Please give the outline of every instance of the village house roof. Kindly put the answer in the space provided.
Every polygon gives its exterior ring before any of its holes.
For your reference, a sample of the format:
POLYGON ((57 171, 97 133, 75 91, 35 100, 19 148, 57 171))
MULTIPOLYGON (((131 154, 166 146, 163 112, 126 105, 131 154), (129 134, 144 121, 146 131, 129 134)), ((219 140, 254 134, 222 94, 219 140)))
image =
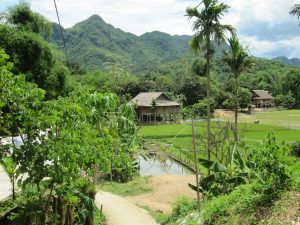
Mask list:
POLYGON ((135 104, 138 106, 151 107, 154 100, 156 102, 156 106, 179 106, 181 105, 177 102, 172 100, 168 97, 162 92, 141 92, 130 101, 131 104, 135 104))
POLYGON ((272 95, 267 91, 263 90, 252 90, 252 91, 254 94, 253 99, 258 99, 256 100, 263 99, 273 99, 272 95))

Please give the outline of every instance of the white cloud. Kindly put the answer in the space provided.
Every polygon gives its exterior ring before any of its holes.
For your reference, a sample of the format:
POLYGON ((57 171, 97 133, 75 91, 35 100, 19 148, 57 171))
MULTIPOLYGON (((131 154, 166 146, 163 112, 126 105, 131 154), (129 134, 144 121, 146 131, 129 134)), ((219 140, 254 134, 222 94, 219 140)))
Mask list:
POLYGON ((294 57, 299 58, 300 47, 298 43, 300 43, 300 37, 295 37, 288 40, 268 41, 267 40, 263 41, 259 40, 254 36, 250 37, 242 36, 240 38, 243 44, 249 47, 250 52, 254 55, 257 56, 263 57, 272 58, 276 56, 286 56, 292 58, 294 57))
MULTIPOLYGON (((107 22, 126 31, 139 35, 149 31, 158 30, 173 34, 191 34, 190 27, 184 16, 186 7, 190 5, 192 2, 173 0, 153 0, 149 1, 133 0, 117 0, 113 1, 107 0, 88 0, 84 1, 64 0, 57 0, 57 4, 63 27, 71 27, 76 23, 86 19, 93 14, 98 14, 107 22)), ((52 21, 57 21, 54 9, 53 1, 49 1, 31 0, 30 2, 33 9, 43 14, 52 21)))
MULTIPOLYGON (((138 35, 155 30, 157 30, 172 34, 192 34, 191 24, 184 15, 186 7, 191 6, 196 6, 201 0, 96 0, 56 0, 63 27, 71 27, 76 23, 86 19, 94 14, 98 14, 107 22, 118 28, 138 35)), ((293 5, 299 2, 299 0, 222 0, 232 7, 224 17, 223 22, 235 26, 241 39, 252 46, 254 55, 271 57, 276 56, 271 54, 281 54, 275 49, 282 50, 282 46, 288 47, 295 44, 295 40, 300 36, 300 30, 297 19, 290 16, 288 12, 293 5)), ((53 0, 28 0, 34 10, 42 14, 52 21, 57 22, 53 0)), ((295 56, 300 57, 300 53, 296 52, 297 47, 291 48, 289 52, 285 51, 286 56, 295 56)), ((12 5, 18 2, 17 0, 0 0, 5 5, 12 5)))

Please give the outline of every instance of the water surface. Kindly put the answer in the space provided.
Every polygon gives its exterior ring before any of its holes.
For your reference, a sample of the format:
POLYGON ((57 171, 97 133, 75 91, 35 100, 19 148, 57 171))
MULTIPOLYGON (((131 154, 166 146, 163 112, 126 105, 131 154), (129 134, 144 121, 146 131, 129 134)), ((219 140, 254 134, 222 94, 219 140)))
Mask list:
POLYGON ((171 174, 184 175, 193 174, 193 172, 188 169, 175 161, 171 159, 165 154, 160 154, 158 155, 152 156, 145 159, 141 156, 139 156, 140 166, 140 176, 151 176, 160 175, 171 174))

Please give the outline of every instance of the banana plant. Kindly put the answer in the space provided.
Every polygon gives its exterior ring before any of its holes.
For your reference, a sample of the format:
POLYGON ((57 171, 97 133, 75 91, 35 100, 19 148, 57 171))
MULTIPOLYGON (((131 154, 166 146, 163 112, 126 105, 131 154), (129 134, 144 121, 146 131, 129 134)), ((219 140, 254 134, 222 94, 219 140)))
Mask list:
MULTIPOLYGON (((199 183, 199 191, 206 195, 211 196, 216 196, 220 194, 227 193, 231 191, 239 185, 247 183, 255 174, 250 168, 249 163, 251 164, 251 162, 246 162, 242 157, 237 149, 235 144, 233 151, 230 163, 226 166, 222 163, 204 159, 199 159, 199 163, 205 168, 211 172, 211 174, 201 179, 199 183)), ((197 189, 196 185, 188 184, 190 188, 196 191, 197 189)))

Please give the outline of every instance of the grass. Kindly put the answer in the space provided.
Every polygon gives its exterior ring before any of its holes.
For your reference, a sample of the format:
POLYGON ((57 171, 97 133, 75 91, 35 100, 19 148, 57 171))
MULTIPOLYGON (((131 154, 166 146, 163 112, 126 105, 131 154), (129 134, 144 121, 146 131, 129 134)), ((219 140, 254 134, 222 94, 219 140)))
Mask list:
MULTIPOLYGON (((261 122, 258 124, 250 123, 239 123, 238 127, 241 134, 241 139, 244 139, 248 144, 256 146, 265 140, 269 133, 273 133, 278 142, 286 142, 291 143, 300 140, 300 129, 295 129, 295 125, 300 127, 300 110, 285 110, 281 111, 270 111, 258 113, 251 117, 255 117, 261 122), (294 124, 294 127, 289 127, 289 124, 294 124)), ((161 143, 162 149, 178 157, 181 154, 186 156, 189 160, 193 160, 192 129, 191 124, 163 124, 165 125, 147 126, 142 126, 139 131, 140 136, 149 141, 161 143), (173 147, 166 147, 164 143, 169 143, 173 144, 173 147)), ((205 150, 204 142, 205 140, 200 138, 201 135, 206 134, 206 122, 197 122, 195 130, 196 134, 197 150, 199 151, 198 156, 202 158, 206 158, 207 154, 205 150)), ((217 130, 219 122, 212 122, 212 130, 217 130)), ((203 168, 201 168, 203 172, 203 168)))
MULTIPOLYGON (((179 204, 177 213, 174 207, 174 212, 180 216, 176 217, 172 213, 169 215, 164 215, 156 214, 155 216, 161 224, 199 224, 200 221, 206 224, 267 224, 296 224, 299 220, 299 202, 300 196, 299 192, 300 174, 300 161, 296 161, 287 168, 291 178, 291 187, 273 196, 273 192, 271 193, 265 192, 265 186, 257 181, 237 187, 234 191, 226 195, 222 195, 202 202, 200 213, 191 208, 186 207, 190 204, 183 203, 179 204)), ((300 110, 291 110, 287 111, 271 111, 254 114, 254 117, 260 121, 259 125, 252 122, 244 123, 239 123, 239 128, 245 141, 250 144, 256 145, 263 141, 271 131, 278 141, 292 142, 300 140, 300 110)), ((154 142, 160 142, 163 149, 172 152, 176 154, 180 153, 180 149, 186 149, 192 155, 192 130, 190 124, 170 124, 172 125, 149 126, 141 127, 139 134, 145 138, 154 142), (174 147, 167 147, 163 143, 172 143, 174 147)), ((197 122, 196 126, 198 145, 198 150, 201 149, 199 134, 206 132, 206 122, 197 122)), ((216 122, 212 122, 213 126, 216 127, 216 122)), ((203 155, 207 154, 203 151, 203 155)))
POLYGON ((274 125, 282 126, 292 128, 300 129, 300 110, 272 110, 272 111, 257 113, 254 114, 254 116, 258 121, 259 119, 260 123, 274 125))
MULTIPOLYGON (((169 125, 144 126, 139 130, 139 134, 143 137, 147 139, 153 139, 160 140, 164 142, 172 143, 176 147, 187 150, 192 150, 192 129, 190 124, 167 124, 169 125)), ((294 142, 300 139, 300 130, 293 129, 286 127, 275 126, 271 125, 259 124, 239 124, 240 130, 243 135, 245 140, 251 142, 261 142, 267 137, 270 132, 273 132, 275 136, 278 141, 294 142)), ((198 135, 206 132, 206 122, 198 122, 196 125, 196 132, 198 135)))
POLYGON ((104 225, 106 224, 106 220, 104 215, 97 207, 95 211, 94 224, 97 225, 104 225))
POLYGON ((149 177, 137 177, 134 179, 126 183, 109 182, 107 181, 101 186, 99 188, 104 191, 106 191, 122 196, 133 196, 148 193, 152 191, 152 189, 150 186, 149 181, 149 177))
MULTIPOLYGON (((300 140, 300 110, 274 110, 272 111, 260 112, 250 116, 252 119, 248 121, 259 120, 260 124, 248 123, 239 123, 239 129, 244 139, 249 142, 262 141, 265 139, 270 132, 273 132, 275 136, 278 141, 293 142, 300 140)), ((139 134, 143 137, 147 139, 160 139, 164 142, 168 142, 173 144, 173 145, 182 149, 191 150, 192 148, 192 128, 190 124, 165 124, 167 125, 149 126, 144 126, 139 130, 139 134)), ((196 134, 202 134, 206 132, 206 122, 196 122, 196 134)), ((216 122, 212 122, 212 127, 216 126, 216 122)))

